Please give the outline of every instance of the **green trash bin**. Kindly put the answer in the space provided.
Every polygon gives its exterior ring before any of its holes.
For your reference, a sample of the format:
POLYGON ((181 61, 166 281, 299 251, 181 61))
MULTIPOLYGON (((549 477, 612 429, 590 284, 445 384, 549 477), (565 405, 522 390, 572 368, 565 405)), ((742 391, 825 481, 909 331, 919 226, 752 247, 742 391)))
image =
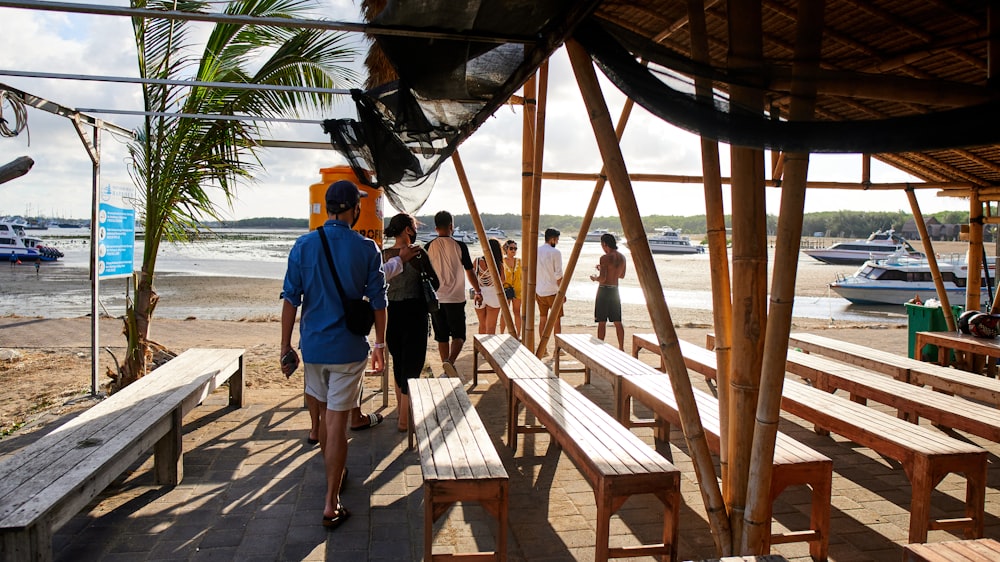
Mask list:
MULTIPOLYGON (((908 319, 908 357, 915 358, 915 347, 916 333, 924 331, 949 331, 945 320, 943 311, 940 306, 934 307, 905 303, 908 319)), ((922 354, 924 361, 937 361, 937 347, 932 345, 925 345, 922 354)), ((964 307, 953 304, 952 309, 956 321, 963 311, 964 307)))

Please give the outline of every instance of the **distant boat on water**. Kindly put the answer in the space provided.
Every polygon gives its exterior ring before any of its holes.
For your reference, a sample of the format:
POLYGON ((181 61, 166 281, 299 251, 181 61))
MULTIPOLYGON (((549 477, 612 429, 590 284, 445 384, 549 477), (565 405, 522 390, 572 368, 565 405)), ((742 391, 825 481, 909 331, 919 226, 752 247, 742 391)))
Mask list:
POLYGON ((55 248, 44 245, 41 239, 26 235, 25 229, 20 223, 0 221, 0 260, 28 262, 32 263, 36 261, 54 261, 64 256, 62 252, 55 248))
POLYGON ((658 254, 689 254, 704 253, 705 249, 700 245, 693 245, 688 236, 681 236, 680 229, 675 230, 669 227, 661 227, 654 229, 657 235, 648 236, 647 240, 651 253, 658 254))
POLYGON ((880 230, 872 233, 866 240, 857 240, 850 242, 838 242, 827 248, 802 250, 804 253, 815 259, 825 263, 840 265, 860 265, 869 260, 885 259, 901 251, 907 252, 910 257, 918 258, 923 257, 923 254, 914 249, 908 242, 889 229, 884 231, 880 230))
POLYGON ((607 229, 596 229, 587 233, 585 237, 585 242, 601 242, 601 239, 604 234, 610 234, 614 236, 617 242, 619 238, 618 234, 607 229))
MULTIPOLYGON (((889 304, 900 305, 915 297, 923 301, 938 297, 928 261, 923 258, 912 258, 902 251, 885 259, 866 261, 853 275, 838 274, 829 287, 835 292, 852 303, 861 305, 878 304, 889 304)), ((968 264, 963 256, 948 256, 938 260, 938 267, 944 287, 952 302, 958 302, 964 298, 969 277, 968 264)), ((989 258, 990 280, 994 286, 996 279, 994 258, 989 258)), ((980 270, 981 295, 987 298, 986 279, 980 270)))

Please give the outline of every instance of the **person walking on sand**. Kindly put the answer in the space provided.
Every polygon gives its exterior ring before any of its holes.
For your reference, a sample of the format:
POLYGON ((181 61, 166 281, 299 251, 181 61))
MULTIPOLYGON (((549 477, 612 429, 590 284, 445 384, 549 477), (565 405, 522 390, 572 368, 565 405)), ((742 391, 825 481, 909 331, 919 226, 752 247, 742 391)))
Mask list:
MULTIPOLYGON (((417 255, 405 265, 399 274, 390 279, 387 294, 388 300, 386 338, 387 348, 393 359, 392 364, 398 415, 398 431, 406 431, 409 426, 409 411, 408 380, 420 377, 426 360, 428 321, 428 305, 423 292, 423 279, 427 278, 436 291, 441 284, 425 252, 418 251, 417 255)), ((393 246, 382 251, 387 264, 411 248, 417 234, 418 223, 414 217, 406 213, 400 213, 393 217, 384 231, 385 236, 395 239, 393 246)))
POLYGON ((604 253, 597 266, 598 274, 589 276, 591 280, 599 283, 595 303, 595 321, 598 325, 597 332, 598 339, 604 341, 606 333, 606 322, 611 321, 615 326, 619 349, 624 350, 624 330, 622 322, 621 304, 619 290, 619 280, 624 278, 626 270, 626 259, 617 249, 617 242, 614 235, 606 233, 601 236, 601 246, 604 253))
MULTIPOLYGON (((475 270, 479 284, 483 291, 483 299, 481 305, 476 307, 476 311, 479 322, 478 334, 495 334, 497 322, 500 310, 500 300, 495 289, 493 278, 490 273, 487 261, 487 256, 481 256, 475 260, 475 270)), ((499 241, 492 238, 488 240, 491 257, 494 261, 501 278, 501 287, 505 282, 504 269, 502 263, 502 253, 499 241)))
MULTIPOLYGON (((521 298, 522 292, 522 266, 521 259, 516 257, 518 248, 516 240, 507 240, 503 247, 504 255, 503 264, 504 278, 504 290, 511 307, 513 317, 518 335, 522 334, 521 298)), ((504 333, 506 329, 505 317, 500 315, 500 332, 504 333)))
POLYGON ((346 463, 348 446, 347 429, 368 429, 383 421, 381 415, 360 416, 360 403, 363 377, 369 354, 368 337, 352 333, 346 326, 345 306, 330 269, 335 269, 347 299, 367 297, 375 313, 372 368, 377 371, 384 369, 384 356, 386 320, 386 290, 381 254, 375 242, 352 230, 360 215, 360 198, 366 196, 353 182, 342 180, 332 184, 326 192, 327 220, 320 228, 297 239, 290 252, 283 287, 283 303, 281 315, 281 371, 289 377, 298 365, 299 359, 290 342, 299 305, 303 308, 300 326, 300 346, 304 368, 307 405, 321 409, 319 439, 324 461, 327 487, 321 523, 329 529, 335 529, 350 517, 350 512, 340 503, 340 492, 347 474, 346 463), (351 424, 351 417, 360 417, 365 423, 356 427, 351 424))
POLYGON ((454 231, 453 216, 447 211, 439 211, 435 216, 435 229, 438 235, 424 246, 431 264, 438 276, 440 283, 438 292, 439 310, 431 314, 432 325, 444 371, 450 376, 457 377, 458 373, 454 366, 466 339, 465 288, 465 278, 472 285, 474 292, 474 301, 477 306, 482 302, 482 295, 478 281, 473 272, 473 264, 466 244, 451 237, 454 231))
MULTIPOLYGON (((559 241, 560 231, 554 228, 547 228, 544 233, 544 243, 540 245, 537 252, 536 299, 539 309, 539 335, 543 333, 549 314, 555 303, 555 297, 558 291, 563 275, 561 253, 556 247, 559 241)), ((561 319, 564 310, 560 309, 559 315, 556 319, 552 335, 561 333, 561 319)), ((547 350, 543 349, 541 353, 542 358, 547 355, 547 350)))
POLYGON ((36 258, 34 265, 36 274, 36 280, 39 276, 39 273, 41 260, 40 258, 36 258))

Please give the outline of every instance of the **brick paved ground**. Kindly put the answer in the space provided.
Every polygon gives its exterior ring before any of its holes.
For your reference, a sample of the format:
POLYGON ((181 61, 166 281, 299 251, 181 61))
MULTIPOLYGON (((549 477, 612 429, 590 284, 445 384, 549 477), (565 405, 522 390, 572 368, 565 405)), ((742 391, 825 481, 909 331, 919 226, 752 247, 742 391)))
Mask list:
MULTIPOLYGON (((320 524, 324 480, 319 450, 304 443, 308 421, 298 391, 252 391, 247 409, 228 410, 223 392, 211 396, 186 419, 184 484, 171 489, 152 486, 151 462, 136 467, 58 532, 54 542, 57 560, 336 560, 381 561, 420 560, 423 547, 423 513, 420 469, 416 453, 406 450, 405 435, 396 431, 394 402, 384 411, 388 422, 368 431, 353 433, 348 460, 349 484, 341 499, 354 515, 340 529, 327 533, 320 524)), ((501 442, 505 420, 505 396, 494 376, 486 376, 469 392, 511 476, 509 560, 555 561, 593 559, 595 498, 573 465, 543 434, 523 436, 516 456, 501 442)), ((910 487, 898 464, 837 437, 817 437, 804 422, 786 416, 780 429, 831 457, 834 463, 830 557, 831 561, 900 560, 907 534, 910 487)), ((680 548, 681 559, 709 559, 715 554, 696 482, 681 434, 675 428, 670 445, 659 445, 660 452, 683 471, 680 548)), ((494 528, 478 506, 459 506, 435 527, 436 551, 492 549, 494 528)), ((628 501, 612 524, 613 545, 656 540, 663 508, 656 499, 640 497, 628 501)), ((996 468, 998 445, 962 436, 991 450, 985 537, 1000 538, 1000 471, 996 468)), ((808 492, 792 488, 775 505, 776 527, 803 528, 808 516, 808 492)), ((963 480, 953 476, 946 479, 933 498, 935 516, 962 516, 963 480)), ((610 410, 610 387, 602 380, 585 387, 579 374, 567 379, 592 399, 610 410)), ((776 546, 773 551, 795 561, 809 559, 806 544, 776 546)), ((378 410, 382 398, 366 392, 365 411, 378 410)), ((931 542, 956 538, 944 531, 931 531, 931 542)), ((467 376, 472 365, 467 352, 457 366, 467 376)), ((653 444, 651 429, 636 429, 645 442, 653 444)), ((694 377, 696 386, 705 387, 700 377, 694 377)), ((378 380, 370 377, 366 384, 377 386, 378 380)))

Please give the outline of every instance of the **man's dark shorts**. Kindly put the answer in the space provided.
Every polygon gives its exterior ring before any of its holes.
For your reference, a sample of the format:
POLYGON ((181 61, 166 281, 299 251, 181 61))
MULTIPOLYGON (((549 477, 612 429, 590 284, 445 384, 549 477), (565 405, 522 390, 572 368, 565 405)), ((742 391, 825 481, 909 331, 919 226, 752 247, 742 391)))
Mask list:
POLYGON ((431 317, 435 341, 441 343, 448 343, 450 339, 466 340, 466 318, 465 307, 466 303, 441 303, 437 312, 431 314, 431 317))
POLYGON ((620 322, 622 317, 621 304, 619 290, 617 286, 599 285, 595 301, 595 322, 620 322))

